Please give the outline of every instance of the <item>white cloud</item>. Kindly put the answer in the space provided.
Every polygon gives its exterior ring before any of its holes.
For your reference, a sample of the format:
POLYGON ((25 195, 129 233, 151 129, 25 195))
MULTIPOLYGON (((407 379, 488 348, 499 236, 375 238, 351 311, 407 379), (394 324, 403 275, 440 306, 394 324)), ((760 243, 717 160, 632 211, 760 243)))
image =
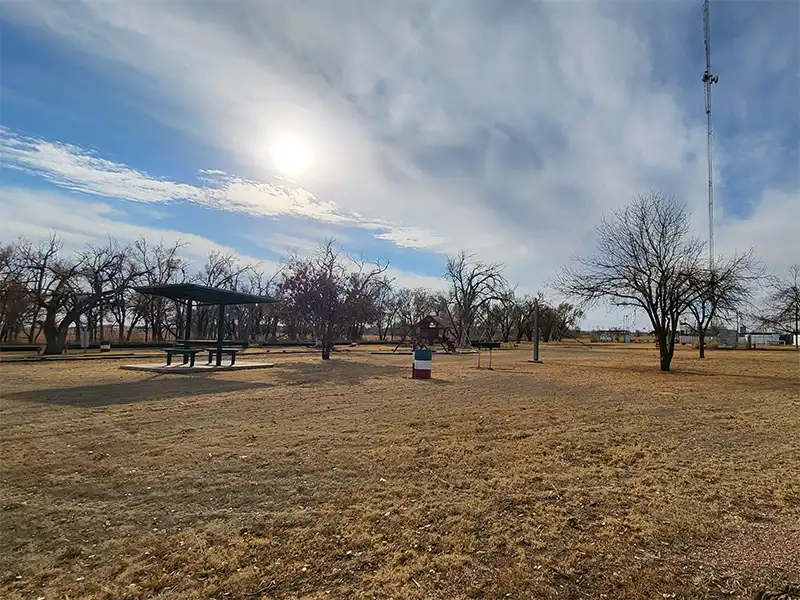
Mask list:
MULTIPOLYGON (((102 245, 110 236, 123 243, 131 243, 143 237, 151 244, 162 242, 170 244, 180 241, 185 244, 182 252, 195 268, 201 268, 210 252, 235 252, 243 262, 260 266, 265 273, 272 274, 280 268, 280 261, 247 255, 233 248, 194 234, 165 228, 143 226, 130 223, 130 216, 125 211, 98 200, 86 201, 57 192, 32 190, 13 187, 0 187, 0 213, 6 216, 0 223, 0 242, 8 243, 22 236, 34 241, 45 239, 55 232, 65 240, 67 249, 80 249, 86 244, 102 245)), ((296 250, 302 255, 308 255, 323 241, 323 237, 302 237, 318 231, 299 227, 297 236, 278 233, 262 236, 248 235, 242 236, 249 242, 274 254, 285 254, 287 250, 296 250)), ((386 273, 401 286, 441 290, 444 284, 441 278, 419 274, 390 266, 386 273)), ((340 236, 337 242, 342 243, 348 239, 340 236)))
POLYGON ((440 236, 431 236, 430 232, 414 227, 395 227, 388 231, 375 235, 376 239, 388 240, 401 247, 420 248, 442 245, 446 240, 440 236))
POLYGON ((444 291, 446 287, 446 283, 443 278, 429 275, 423 275, 409 271, 392 267, 387 268, 386 275, 394 280, 397 286, 411 288, 423 288, 436 291, 444 291))
POLYGON ((384 231, 375 237, 392 240, 396 237, 406 246, 431 247, 439 244, 439 239, 417 228, 413 240, 408 237, 407 228, 396 229, 389 224, 365 219, 359 215, 347 212, 334 202, 320 200, 303 188, 289 183, 269 183, 241 178, 217 169, 201 169, 199 174, 203 187, 152 176, 142 171, 105 159, 74 145, 44 140, 23 135, 6 127, 0 127, 0 158, 4 167, 35 175, 52 184, 71 191, 107 198, 147 203, 159 203, 185 201, 222 210, 244 212, 259 216, 300 216, 330 224, 360 226, 384 231))
POLYGON ((229 247, 195 234, 164 228, 142 226, 130 222, 130 216, 124 211, 103 201, 84 201, 58 192, 40 191, 11 187, 0 187, 0 212, 4 217, 0 222, 0 240, 7 243, 23 236, 33 241, 48 238, 54 231, 66 241, 69 248, 77 249, 88 243, 103 244, 110 236, 123 243, 131 243, 143 237, 152 244, 162 243, 170 244, 180 241, 186 244, 183 253, 196 269, 202 266, 211 251, 224 252, 236 252, 243 262, 260 265, 265 272, 272 273, 278 268, 277 261, 249 256, 229 247))
POLYGON ((715 239, 720 240, 715 249, 721 254, 730 255, 747 251, 750 247, 754 248, 764 264, 780 273, 785 273, 790 265, 800 263, 800 190, 788 191, 784 190, 768 189, 762 195, 751 214, 745 218, 730 218, 715 234, 715 239))

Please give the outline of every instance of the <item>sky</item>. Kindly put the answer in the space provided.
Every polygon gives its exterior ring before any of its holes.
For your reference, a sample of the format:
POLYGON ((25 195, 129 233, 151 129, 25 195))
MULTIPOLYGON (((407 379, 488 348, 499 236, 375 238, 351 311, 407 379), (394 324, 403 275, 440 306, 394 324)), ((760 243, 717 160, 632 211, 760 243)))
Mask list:
MULTIPOLYGON (((55 230, 74 245, 114 238, 188 241, 188 254, 199 266, 210 249, 230 249, 270 272, 291 249, 304 254, 333 237, 345 251, 369 259, 388 260, 398 284, 439 288, 447 254, 465 249, 484 261, 500 261, 520 293, 542 291, 561 266, 594 248, 594 227, 602 216, 652 188, 685 201, 698 236, 708 237, 702 1, 658 0, 625 1, 419 0, 375 2, 364 0, 132 0, 2 0, 0 10, 0 240, 43 237, 55 230)), ((713 86, 716 251, 728 255, 753 247, 768 268, 781 272, 800 257, 800 3, 795 0, 711 0, 712 64, 720 82, 713 86)), ((601 308, 590 312, 583 326, 619 326, 623 316, 601 308)))

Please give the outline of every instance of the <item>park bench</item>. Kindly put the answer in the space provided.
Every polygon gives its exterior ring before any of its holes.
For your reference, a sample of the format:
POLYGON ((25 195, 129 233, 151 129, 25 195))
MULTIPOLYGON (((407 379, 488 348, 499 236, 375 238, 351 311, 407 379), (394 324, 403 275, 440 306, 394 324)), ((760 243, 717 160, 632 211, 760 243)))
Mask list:
POLYGON ((24 352, 36 352, 36 354, 42 354, 44 351, 44 346, 35 346, 31 344, 0 344, 0 352, 7 352, 16 354, 20 354, 24 352))
POLYGON ((40 355, 44 352, 44 346, 28 344, 0 344, 0 351, 14 353, 35 352, 40 355))
POLYGON ((160 350, 166 353, 167 365, 169 367, 172 363, 172 356, 178 354, 182 356, 184 365, 188 362, 190 367, 193 367, 195 363, 195 356, 204 350, 200 348, 194 348, 186 346, 177 346, 170 348, 163 348, 160 350))
POLYGON ((234 366, 236 359, 236 354, 242 350, 240 347, 225 347, 220 350, 216 348, 208 348, 208 364, 211 364, 218 352, 220 352, 222 356, 229 355, 231 358, 230 362, 230 366, 234 366))

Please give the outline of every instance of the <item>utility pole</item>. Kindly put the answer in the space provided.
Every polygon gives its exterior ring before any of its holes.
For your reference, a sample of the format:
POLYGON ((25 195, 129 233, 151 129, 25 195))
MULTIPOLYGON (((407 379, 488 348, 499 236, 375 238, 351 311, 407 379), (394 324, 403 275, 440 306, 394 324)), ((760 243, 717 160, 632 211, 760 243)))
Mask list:
POLYGON ((710 0, 704 0, 703 8, 704 38, 706 67, 702 80, 704 84, 705 96, 705 108, 707 119, 707 151, 708 173, 708 208, 709 230, 709 268, 713 267, 714 253, 714 210, 713 201, 714 197, 713 190, 713 158, 712 149, 713 135, 711 109, 711 85, 719 82, 719 76, 712 74, 711 63, 710 34, 710 0))
POLYGON ((530 362, 539 363, 543 362, 539 358, 539 349, 540 335, 539 330, 540 312, 540 308, 539 301, 537 298, 535 301, 534 324, 533 323, 534 331, 533 358, 530 362))

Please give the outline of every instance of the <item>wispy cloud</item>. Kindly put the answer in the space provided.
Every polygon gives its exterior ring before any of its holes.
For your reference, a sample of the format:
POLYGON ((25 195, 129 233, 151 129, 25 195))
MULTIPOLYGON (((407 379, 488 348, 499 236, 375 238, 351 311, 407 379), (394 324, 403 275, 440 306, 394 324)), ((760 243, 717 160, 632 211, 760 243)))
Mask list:
POLYGON ((396 227, 374 218, 368 219, 357 213, 345 210, 334 202, 319 200, 309 191, 290 183, 271 183, 242 178, 217 169, 205 169, 198 172, 202 186, 153 177, 148 173, 105 159, 77 146, 23 135, 6 127, 0 127, 0 157, 3 167, 18 170, 38 177, 54 185, 72 191, 106 198, 148 203, 159 203, 184 201, 221 210, 244 212, 259 216, 299 216, 334 225, 346 225, 381 231, 374 237, 392 241, 401 246, 420 248, 434 248, 441 243, 441 239, 419 228, 396 227))
MULTIPOLYGON (((211 251, 237 254, 243 263, 256 265, 268 275, 277 272, 281 267, 280 256, 286 254, 288 250, 295 250, 302 256, 312 253, 322 239, 280 234, 270 235, 266 244, 264 237, 244 236, 251 243, 266 250, 272 257, 249 255, 232 247, 192 233, 168 228, 139 225, 131 222, 129 213, 118 207, 98 199, 81 199, 56 191, 32 191, 22 187, 0 187, 0 213, 7 217, 0 221, 0 242, 7 243, 23 236, 34 241, 47 238, 54 231, 64 239, 68 249, 78 249, 88 243, 101 245, 111 236, 123 243, 130 243, 143 238, 153 245, 162 242, 170 244, 180 241, 185 244, 181 252, 191 263, 193 268, 201 268, 211 251)), ((391 266, 386 273, 399 285, 407 287, 423 287, 436 290, 443 289, 442 278, 417 273, 391 266)), ((347 240, 339 237, 338 242, 347 240)))
POLYGON ((278 266, 277 262, 268 258, 250 256, 233 248, 190 232, 176 230, 165 227, 153 227, 133 223, 129 214, 118 206, 97 199, 91 200, 76 198, 59 191, 34 190, 3 185, 0 189, 0 212, 4 217, 0 222, 0 240, 7 243, 23 236, 35 241, 49 237, 54 231, 64 238, 70 248, 78 248, 87 243, 101 244, 111 236, 123 243, 131 243, 143 237, 151 243, 163 242, 169 244, 180 241, 186 244, 184 254, 197 268, 203 264, 210 251, 236 252, 243 262, 260 265, 267 272, 273 272, 278 266))

